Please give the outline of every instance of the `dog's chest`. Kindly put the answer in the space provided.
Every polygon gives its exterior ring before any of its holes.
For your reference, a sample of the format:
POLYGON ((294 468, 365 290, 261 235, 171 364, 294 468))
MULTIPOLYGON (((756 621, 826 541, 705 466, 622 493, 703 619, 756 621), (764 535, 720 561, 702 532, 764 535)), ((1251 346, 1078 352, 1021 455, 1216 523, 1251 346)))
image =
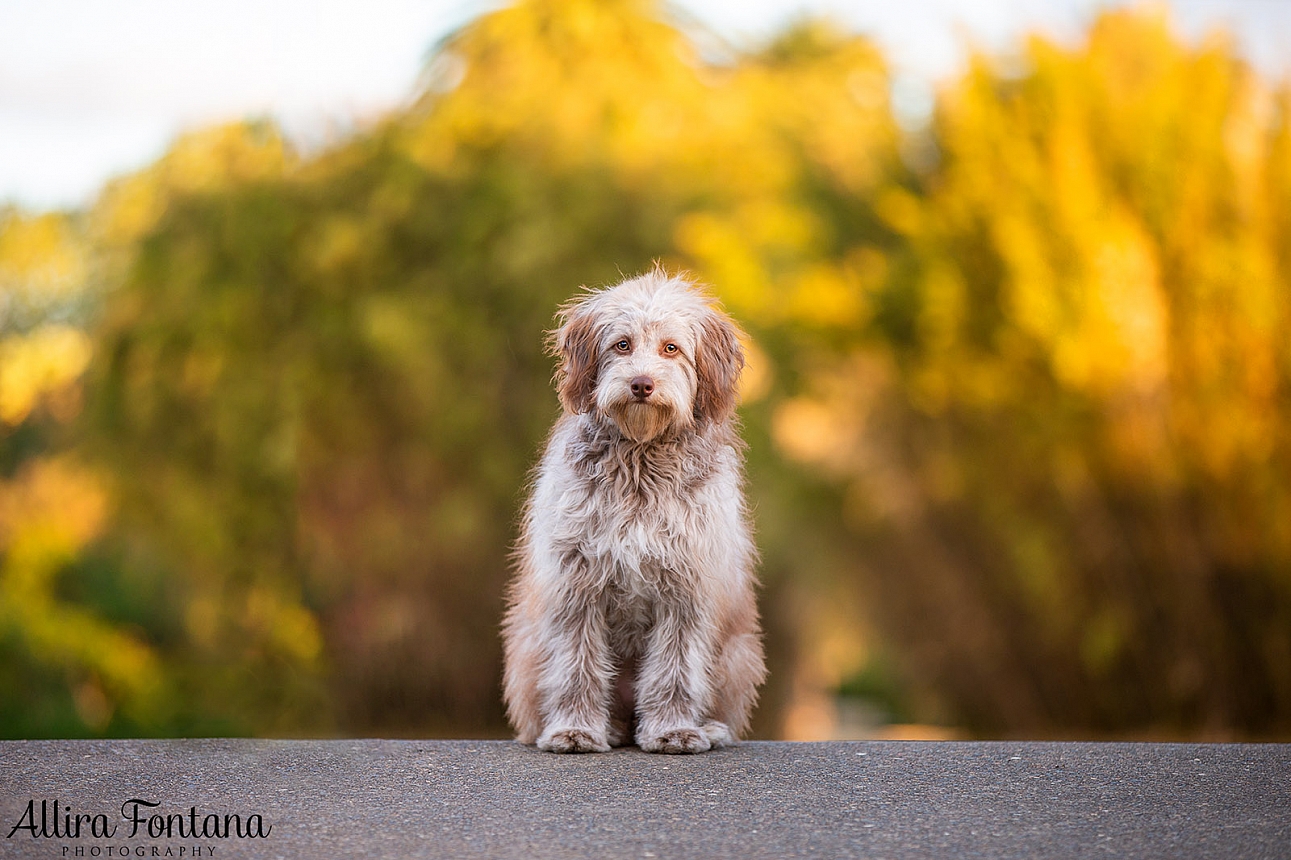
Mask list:
POLYGON ((677 569, 694 556, 693 545, 711 522, 707 472, 695 460, 676 455, 651 457, 649 452, 637 452, 636 457, 607 457, 589 464, 581 476, 582 490, 588 498, 582 526, 586 548, 594 555, 613 562, 622 586, 629 591, 652 585, 650 581, 665 571, 677 569))
POLYGON ((587 535, 588 542, 596 555, 612 559, 622 571, 628 586, 638 576, 650 576, 659 568, 674 568, 689 556, 688 547, 694 536, 693 522, 697 514, 694 495, 684 498, 646 493, 624 497, 613 484, 607 482, 592 490, 596 514, 588 522, 587 535))

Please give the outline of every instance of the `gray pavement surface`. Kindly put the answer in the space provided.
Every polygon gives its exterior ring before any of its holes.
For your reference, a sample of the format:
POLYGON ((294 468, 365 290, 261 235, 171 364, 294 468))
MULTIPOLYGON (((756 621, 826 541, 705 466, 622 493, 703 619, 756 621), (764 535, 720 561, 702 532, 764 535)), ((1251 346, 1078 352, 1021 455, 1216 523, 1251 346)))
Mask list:
POLYGON ((0 741, 0 858, 129 857, 301 858, 917 858, 1291 858, 1291 745, 1240 745, 914 742, 748 743, 734 749, 683 758, 623 750, 601 755, 557 756, 501 741, 323 741, 181 740, 173 741, 0 741))

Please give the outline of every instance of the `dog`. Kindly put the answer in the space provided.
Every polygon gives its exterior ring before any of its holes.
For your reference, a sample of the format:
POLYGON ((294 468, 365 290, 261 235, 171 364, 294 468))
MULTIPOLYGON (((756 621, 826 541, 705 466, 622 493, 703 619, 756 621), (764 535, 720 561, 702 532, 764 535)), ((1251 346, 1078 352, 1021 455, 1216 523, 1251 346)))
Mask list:
POLYGON ((736 424, 737 384, 745 360, 738 327, 691 281, 658 268, 604 290, 585 292, 560 308, 548 345, 559 365, 554 379, 562 408, 534 474, 523 516, 504 625, 504 700, 519 741, 554 753, 602 752, 633 743, 648 753, 697 753, 734 744, 745 729, 765 671, 755 592, 756 551, 743 492, 743 444, 736 424))

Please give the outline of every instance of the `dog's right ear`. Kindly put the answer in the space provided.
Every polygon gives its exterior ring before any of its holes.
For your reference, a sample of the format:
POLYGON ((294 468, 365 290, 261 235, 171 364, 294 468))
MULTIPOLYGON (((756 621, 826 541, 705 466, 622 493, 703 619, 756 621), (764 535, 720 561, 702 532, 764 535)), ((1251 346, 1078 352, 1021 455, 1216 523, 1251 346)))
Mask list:
POLYGON ((592 408, 597 376, 597 332, 592 320, 592 314, 578 304, 562 308, 560 316, 564 323, 550 337, 550 351, 560 360, 554 379, 560 401, 565 409, 572 414, 587 412, 592 408))

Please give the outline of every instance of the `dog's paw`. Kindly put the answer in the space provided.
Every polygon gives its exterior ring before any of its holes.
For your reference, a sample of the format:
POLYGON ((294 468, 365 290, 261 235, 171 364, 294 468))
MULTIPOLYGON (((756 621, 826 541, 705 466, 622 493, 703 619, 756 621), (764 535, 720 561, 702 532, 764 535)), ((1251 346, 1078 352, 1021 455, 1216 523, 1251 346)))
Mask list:
POLYGON ((598 733, 585 729, 561 729, 546 732, 537 739, 537 747, 541 750, 558 753, 574 753, 607 752, 611 748, 603 733, 598 733))
POLYGON ((645 752, 672 754, 693 754, 708 751, 712 746, 710 739, 700 727, 681 727, 658 732, 644 734, 638 737, 638 746, 645 752))
POLYGON ((709 741, 713 750, 736 745, 737 741, 730 729, 725 723, 718 721, 712 721, 702 725, 702 731, 709 741))

